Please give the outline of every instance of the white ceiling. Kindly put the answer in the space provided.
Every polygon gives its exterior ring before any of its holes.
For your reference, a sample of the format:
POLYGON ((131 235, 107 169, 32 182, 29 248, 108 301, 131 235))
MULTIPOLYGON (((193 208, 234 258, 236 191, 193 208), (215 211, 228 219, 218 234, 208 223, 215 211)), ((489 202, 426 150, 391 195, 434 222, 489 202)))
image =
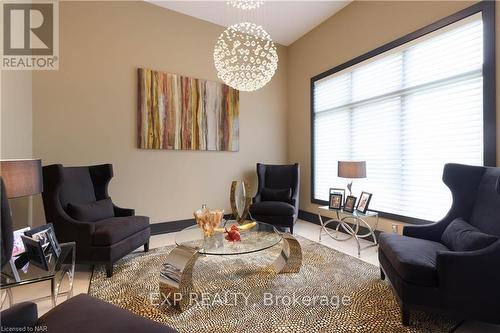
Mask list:
POLYGON ((166 1, 150 0, 148 1, 162 7, 226 27, 232 24, 247 21, 262 25, 265 30, 270 34, 272 39, 280 44, 287 46, 295 41, 347 5, 352 0, 336 1, 276 1, 264 0, 264 4, 258 9, 245 11, 231 7, 224 1, 191 1, 187 0, 179 1, 166 1))

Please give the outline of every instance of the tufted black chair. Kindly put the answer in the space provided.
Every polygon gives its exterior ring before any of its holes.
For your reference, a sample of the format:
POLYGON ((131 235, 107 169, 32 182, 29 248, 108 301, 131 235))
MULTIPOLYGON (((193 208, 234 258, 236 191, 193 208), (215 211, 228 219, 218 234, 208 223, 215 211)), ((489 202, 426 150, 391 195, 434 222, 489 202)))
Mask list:
POLYGON ((114 216, 93 222, 79 220, 72 218, 68 212, 69 204, 89 204, 98 200, 109 199, 108 190, 108 184, 113 176, 112 165, 108 164, 92 166, 76 167, 64 167, 58 164, 43 167, 44 190, 42 194, 47 223, 53 223, 57 238, 62 242, 76 241, 76 259, 78 263, 95 264, 105 264, 108 277, 112 276, 113 270, 113 263, 144 244, 144 250, 148 252, 150 232, 149 218, 144 216, 135 216, 135 210, 117 207, 113 204, 114 216))
POLYGON ((383 233, 379 239, 379 257, 382 279, 387 276, 393 287, 400 303, 403 324, 408 325, 410 321, 410 309, 420 309, 443 313, 462 319, 478 320, 500 324, 500 169, 452 164, 447 164, 444 169, 443 180, 452 192, 453 204, 447 215, 437 223, 420 226, 405 226, 402 235, 383 233), (452 251, 444 243, 442 237, 445 230, 454 219, 463 219, 481 232, 493 238, 492 243, 481 249, 468 251, 452 251))
POLYGON ((298 216, 300 181, 300 169, 299 164, 287 165, 268 165, 257 163, 258 188, 256 194, 253 199, 253 203, 250 208, 250 212, 253 218, 259 221, 275 225, 275 226, 288 228, 293 235, 293 228, 298 216), (288 190, 289 194, 283 196, 288 190))

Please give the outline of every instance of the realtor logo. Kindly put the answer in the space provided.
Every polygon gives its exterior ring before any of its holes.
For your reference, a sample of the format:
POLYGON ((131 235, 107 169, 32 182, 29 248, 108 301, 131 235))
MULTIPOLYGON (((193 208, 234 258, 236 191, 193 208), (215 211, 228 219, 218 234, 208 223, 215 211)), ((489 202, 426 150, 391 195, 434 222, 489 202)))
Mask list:
POLYGON ((2 53, 1 68, 5 70, 54 70, 58 69, 58 53, 59 31, 58 27, 59 19, 58 3, 55 1, 24 2, 16 1, 3 1, 2 6, 2 17, 3 21, 2 28, 2 53))

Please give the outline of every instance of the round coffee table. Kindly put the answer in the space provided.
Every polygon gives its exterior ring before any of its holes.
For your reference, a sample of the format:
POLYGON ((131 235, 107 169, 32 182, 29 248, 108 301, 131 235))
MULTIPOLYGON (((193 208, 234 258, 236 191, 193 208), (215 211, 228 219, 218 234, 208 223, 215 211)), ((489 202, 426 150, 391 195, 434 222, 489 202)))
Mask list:
MULTIPOLYGON (((240 230, 241 241, 231 242, 225 239, 226 234, 217 231, 212 237, 205 238, 201 229, 197 226, 188 227, 177 233, 175 241, 177 246, 171 251, 161 269, 159 287, 163 297, 168 298, 174 306, 183 309, 188 305, 187 297, 193 290, 192 271, 195 263, 200 255, 238 255, 254 253, 267 249, 282 242, 282 251, 273 264, 273 269, 278 273, 295 273, 299 271, 302 263, 302 254, 299 242, 290 233, 280 233, 272 225, 260 222, 256 222, 254 226, 245 230, 240 230)), ((234 221, 226 221, 225 226, 229 229, 232 224, 238 224, 234 221)))

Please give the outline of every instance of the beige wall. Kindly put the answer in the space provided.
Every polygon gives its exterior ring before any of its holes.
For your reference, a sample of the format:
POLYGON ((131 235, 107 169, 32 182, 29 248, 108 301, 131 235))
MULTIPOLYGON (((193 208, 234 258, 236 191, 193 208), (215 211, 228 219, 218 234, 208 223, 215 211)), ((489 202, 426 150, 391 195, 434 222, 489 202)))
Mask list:
MULTIPOLYGON (((389 42, 454 13, 473 4, 473 2, 465 2, 449 1, 443 2, 423 1, 419 2, 407 1, 400 2, 356 1, 349 5, 294 43, 288 49, 288 88, 287 92, 288 100, 288 156, 289 162, 298 162, 302 165, 300 209, 315 213, 317 205, 311 203, 310 192, 311 188, 310 177, 310 78, 316 75, 389 42)), ((384 220, 381 224, 381 229, 390 230, 390 221, 384 220)), ((500 77, 500 66, 499 62, 500 52, 497 48, 497 77, 500 77)), ((497 36, 500 36, 500 25, 497 19, 497 36)), ((497 18, 500 17, 500 6, 497 6, 497 18)), ((500 83, 497 87, 497 96, 500 96, 500 83)))
MULTIPOLYGON (((280 64, 278 72, 269 85, 257 92, 241 94, 240 152, 145 151, 135 148, 136 82, 136 68, 141 66, 215 80, 216 76, 212 61, 212 46, 222 28, 212 24, 141 2, 111 3, 96 2, 80 3, 61 3, 61 62, 59 71, 33 72, 33 156, 43 158, 44 164, 61 163, 72 165, 112 162, 115 167, 115 178, 111 184, 111 194, 118 204, 137 208, 138 213, 150 215, 153 222, 190 218, 192 210, 202 203, 228 209, 228 189, 230 180, 244 178, 255 183, 254 163, 258 161, 273 163, 300 162, 302 166, 301 209, 314 212, 316 206, 310 203, 310 163, 309 88, 310 78, 315 75, 464 8, 473 3, 452 1, 438 2, 380 2, 370 1, 351 4, 287 48, 280 47, 280 64)), ((1 157, 21 157, 16 153, 25 151, 21 140, 5 144, 5 136, 18 135, 14 124, 25 124, 23 128, 31 128, 29 114, 19 113, 13 117, 5 116, 2 109, 2 150, 14 152, 1 157)), ((2 97, 19 93, 23 88, 2 87, 2 97)), ((14 105, 24 110, 25 100, 16 98, 14 105)), ((382 230, 391 226, 388 222, 382 224, 382 230)), ((497 23, 497 36, 500 36, 500 24, 497 23)), ((500 76, 500 65, 497 57, 497 71, 500 76)), ((496 15, 500 18, 500 5, 496 15)), ((500 96, 500 83, 496 90, 500 96)))
POLYGON ((212 54, 215 41, 222 31, 222 27, 143 2, 60 2, 60 66, 59 71, 41 71, 33 73, 33 86, 34 156, 42 158, 44 164, 85 165, 109 162, 113 164, 115 176, 110 185, 110 195, 119 206, 136 208, 137 213, 150 216, 152 223, 192 218, 192 212, 204 203, 211 207, 229 209, 229 192, 231 181, 242 178, 255 182, 255 162, 286 163, 286 51, 279 47, 279 69, 269 85, 254 93, 240 93, 240 152, 168 151, 142 150, 136 148, 137 68, 144 67, 206 79, 217 80, 212 54))
MULTIPOLYGON (((19 159, 32 157, 32 71, 1 71, 0 75, 1 87, 0 142, 0 159, 19 159)), ((21 228, 29 224, 31 220, 30 210, 31 202, 29 198, 19 198, 10 200, 11 209, 14 227, 16 229, 21 228)))
POLYGON ((0 153, 2 159, 30 158, 32 154, 32 71, 1 71, 0 75, 1 79, 1 106, 0 153))

